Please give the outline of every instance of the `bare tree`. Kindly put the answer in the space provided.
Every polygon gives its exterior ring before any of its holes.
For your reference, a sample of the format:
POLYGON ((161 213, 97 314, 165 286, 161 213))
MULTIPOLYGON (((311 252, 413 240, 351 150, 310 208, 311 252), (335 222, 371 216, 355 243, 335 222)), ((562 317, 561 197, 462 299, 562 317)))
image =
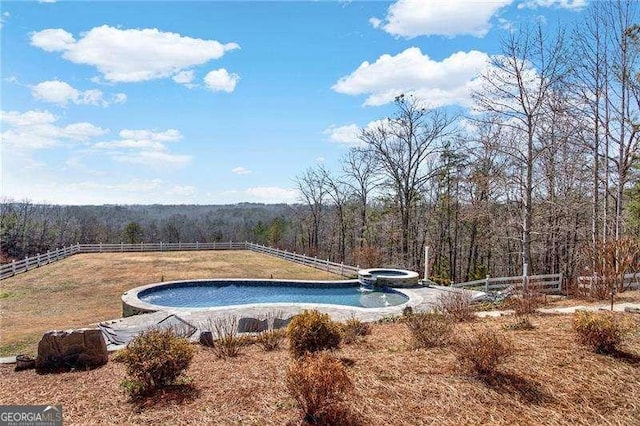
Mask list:
POLYGON ((356 147, 349 150, 342 163, 342 168, 346 179, 346 183, 349 187, 359 202, 360 216, 360 222, 356 238, 360 248, 365 244, 365 234, 368 227, 367 212, 370 195, 380 184, 380 176, 378 172, 374 157, 369 155, 367 151, 360 148, 356 147))
POLYGON ((323 210, 323 205, 326 199, 327 193, 327 189, 325 175, 319 170, 315 168, 308 168, 305 172, 296 178, 295 182, 303 200, 308 206, 312 221, 309 238, 309 247, 315 255, 319 249, 319 243, 320 227, 323 210))
POLYGON ((452 134, 454 120, 442 110, 425 108, 416 98, 402 95, 395 99, 397 112, 395 116, 380 123, 372 128, 364 129, 359 137, 374 157, 385 177, 385 182, 392 193, 399 212, 401 233, 401 256, 404 263, 409 264, 410 227, 416 202, 420 199, 420 189, 434 176, 434 171, 428 168, 428 162, 441 151, 443 141, 452 134))
POLYGON ((532 264, 531 245, 533 211, 534 167, 543 149, 538 138, 539 122, 547 107, 546 102, 554 90, 559 90, 566 72, 566 61, 564 49, 564 38, 562 33, 551 39, 545 36, 540 25, 533 31, 526 28, 510 34, 502 43, 502 54, 494 56, 491 65, 483 76, 481 89, 474 93, 477 110, 501 119, 501 125, 510 128, 513 132, 515 145, 505 146, 505 152, 512 156, 521 174, 520 185, 521 192, 522 262, 523 275, 528 275, 532 264))

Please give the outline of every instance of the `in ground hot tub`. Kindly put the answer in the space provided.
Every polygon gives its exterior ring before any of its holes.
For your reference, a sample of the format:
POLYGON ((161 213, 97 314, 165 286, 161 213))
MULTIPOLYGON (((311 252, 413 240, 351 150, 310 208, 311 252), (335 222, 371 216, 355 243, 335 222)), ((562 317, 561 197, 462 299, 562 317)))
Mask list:
POLYGON ((417 272, 399 269, 383 268, 373 268, 371 269, 363 269, 358 271, 358 279, 362 285, 370 287, 411 287, 418 286, 419 282, 419 276, 417 272))

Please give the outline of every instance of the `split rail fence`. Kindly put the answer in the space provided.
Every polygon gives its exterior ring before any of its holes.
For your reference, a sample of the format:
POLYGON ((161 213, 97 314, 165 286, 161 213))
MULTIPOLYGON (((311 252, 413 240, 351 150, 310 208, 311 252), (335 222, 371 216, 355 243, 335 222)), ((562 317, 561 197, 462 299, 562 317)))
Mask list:
POLYGON ((357 274, 358 267, 352 266, 312 257, 253 243, 245 242, 179 243, 164 243, 117 244, 78 244, 48 252, 9 263, 0 265, 0 280, 58 261, 79 253, 102 253, 174 251, 209 250, 249 250, 273 256, 312 267, 343 276, 353 276, 357 274))
MULTIPOLYGON (((453 287, 478 290, 487 292, 492 291, 499 291, 511 288, 523 288, 524 276, 500 277, 494 278, 488 276, 484 279, 455 284, 452 285, 453 287)), ((546 274, 544 275, 535 275, 526 277, 527 281, 527 287, 545 293, 561 293, 563 280, 562 274, 546 274)))

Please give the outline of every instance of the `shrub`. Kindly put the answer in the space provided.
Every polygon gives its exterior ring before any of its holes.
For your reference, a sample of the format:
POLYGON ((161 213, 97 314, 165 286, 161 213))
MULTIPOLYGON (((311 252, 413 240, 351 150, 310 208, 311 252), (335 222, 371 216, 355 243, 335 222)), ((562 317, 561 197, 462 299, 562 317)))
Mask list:
POLYGON ((512 323, 503 324, 502 328, 505 330, 531 330, 535 328, 535 327, 531 322, 528 316, 524 315, 520 316, 516 316, 516 320, 512 323))
POLYGON ((413 315, 413 308, 410 306, 405 306, 402 311, 402 315, 403 317, 407 317, 413 315))
POLYGON ((438 301, 437 306, 440 311, 454 321, 458 322, 471 321, 476 318, 472 304, 473 301, 471 292, 466 290, 453 290, 449 291, 443 291, 438 297, 438 301))
POLYGON ((263 350, 268 351, 273 351, 279 349, 285 336, 285 331, 282 329, 273 329, 269 330, 266 330, 260 333, 256 337, 256 342, 263 350))
POLYGON ((415 348, 431 348, 446 345, 449 341, 453 329, 453 325, 450 319, 442 314, 434 313, 418 313, 406 318, 405 323, 409 330, 411 335, 411 339, 412 343, 415 348))
POLYGON ((343 364, 337 359, 325 352, 307 355, 299 360, 293 361, 288 370, 286 378, 288 391, 298 404, 304 415, 304 419, 311 423, 329 423, 322 421, 335 417, 331 411, 339 407, 344 399, 355 388, 343 364))
POLYGON ((369 324, 361 321, 355 318, 351 318, 341 325, 342 341, 348 344, 355 342, 360 338, 371 334, 371 329, 369 324))
POLYGON ((219 358, 235 357, 239 355, 242 347, 248 344, 251 340, 238 335, 238 321, 236 317, 232 316, 228 317, 217 318, 209 321, 210 328, 216 338, 214 342, 213 350, 216 356, 219 358))
POLYGON ((469 366, 474 373, 480 376, 491 376, 495 374, 498 366, 503 363, 513 355, 513 347, 511 341, 506 338, 501 334, 489 329, 479 331, 475 331, 458 339, 455 344, 454 350, 460 362, 464 365, 469 366))
POLYGON ((612 312, 597 312, 577 311, 574 316, 573 327, 577 333, 579 342, 593 348, 593 350, 599 353, 611 353, 615 351, 617 347, 624 339, 626 335, 630 332, 630 328, 628 324, 623 322, 612 312))
POLYGON ((527 315, 535 313, 544 303, 544 296, 538 293, 530 292, 526 292, 519 296, 511 297, 507 300, 507 307, 514 310, 517 316, 527 315))
POLYGON ((304 312, 294 317, 289 324, 286 332, 290 345, 290 350, 293 356, 298 358, 308 353, 326 350, 335 349, 339 346, 341 339, 340 329, 339 325, 331 320, 328 314, 323 314, 316 310, 305 310, 304 312))
POLYGON ((134 338, 126 348, 118 354, 117 360, 125 364, 128 377, 122 384, 132 396, 148 393, 171 384, 187 369, 194 355, 194 350, 187 339, 176 336, 172 330, 166 330, 154 329, 146 332, 134 338))

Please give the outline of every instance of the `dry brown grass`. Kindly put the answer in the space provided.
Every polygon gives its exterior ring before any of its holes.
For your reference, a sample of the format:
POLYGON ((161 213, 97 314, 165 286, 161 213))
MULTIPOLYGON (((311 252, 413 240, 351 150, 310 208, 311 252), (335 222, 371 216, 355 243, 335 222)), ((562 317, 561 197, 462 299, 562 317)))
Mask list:
MULTIPOLYGON (((621 350, 627 355, 615 357, 596 354, 576 341, 571 316, 535 316, 537 329, 529 331, 501 331, 502 325, 510 318, 482 319, 473 324, 455 324, 455 333, 467 331, 474 327, 489 327, 500 333, 507 333, 514 343, 515 353, 501 368, 499 374, 489 380, 470 377, 461 369, 451 348, 413 350, 409 345, 409 332, 402 323, 372 325, 372 333, 365 342, 342 347, 333 354, 346 365, 355 386, 354 396, 349 401, 350 409, 368 424, 376 425, 435 424, 451 425, 472 424, 556 424, 579 425, 608 424, 636 424, 640 414, 640 334, 633 335, 621 350)), ((130 403, 119 385, 125 374, 124 365, 112 362, 94 371, 38 376, 33 370, 15 373, 10 366, 0 366, 0 400, 4 404, 63 404, 65 424, 270 424, 300 423, 297 405, 286 389, 286 371, 291 359, 286 349, 266 353, 256 345, 251 345, 239 357, 218 360, 210 350, 199 348, 187 373, 193 380, 191 386, 174 388, 138 403, 130 403)))
POLYGON ((134 287, 160 281, 206 278, 247 278, 340 279, 340 277, 319 270, 250 251, 196 251, 192 252, 176 252, 81 254, 1 281, 0 286, 5 297, 0 298, 0 355, 35 352, 35 346, 44 332, 53 329, 64 329, 81 327, 121 316, 121 293, 134 287))

